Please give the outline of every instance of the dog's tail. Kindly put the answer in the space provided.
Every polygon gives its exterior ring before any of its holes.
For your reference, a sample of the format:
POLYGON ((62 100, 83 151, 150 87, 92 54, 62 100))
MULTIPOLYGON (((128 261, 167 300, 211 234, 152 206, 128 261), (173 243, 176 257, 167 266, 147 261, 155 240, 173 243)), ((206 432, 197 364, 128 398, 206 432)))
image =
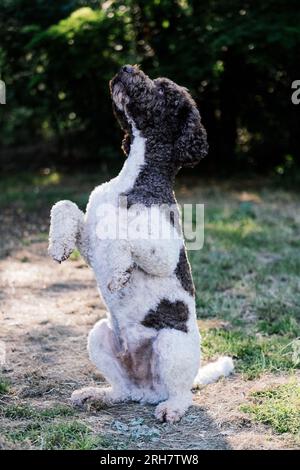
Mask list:
POLYGON ((200 368, 194 381, 194 387, 196 388, 201 385, 205 385, 217 381, 221 377, 227 377, 233 372, 234 368, 234 364, 232 358, 227 356, 223 356, 216 361, 208 364, 200 368))

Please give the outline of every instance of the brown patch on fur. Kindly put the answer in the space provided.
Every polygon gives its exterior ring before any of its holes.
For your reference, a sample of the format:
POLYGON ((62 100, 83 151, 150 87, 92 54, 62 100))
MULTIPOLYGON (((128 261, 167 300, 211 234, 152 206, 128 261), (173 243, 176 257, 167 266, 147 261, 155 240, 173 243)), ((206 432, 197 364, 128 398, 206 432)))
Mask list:
POLYGON ((148 384, 152 383, 151 356, 153 352, 151 339, 147 339, 133 351, 127 351, 119 353, 118 357, 122 365, 127 372, 128 376, 135 384, 144 386, 148 384))
POLYGON ((190 265, 187 256, 185 248, 182 248, 180 252, 179 260, 176 268, 175 273, 176 276, 180 282, 184 290, 186 290, 190 295, 194 296, 195 294, 195 289, 192 277, 190 265))
POLYGON ((186 332, 187 332, 187 327, 186 323, 188 319, 189 313, 188 307, 185 303, 181 301, 171 302, 167 299, 163 299, 159 304, 155 310, 151 309, 147 314, 141 324, 146 327, 153 328, 157 330, 165 328, 171 328, 186 332))

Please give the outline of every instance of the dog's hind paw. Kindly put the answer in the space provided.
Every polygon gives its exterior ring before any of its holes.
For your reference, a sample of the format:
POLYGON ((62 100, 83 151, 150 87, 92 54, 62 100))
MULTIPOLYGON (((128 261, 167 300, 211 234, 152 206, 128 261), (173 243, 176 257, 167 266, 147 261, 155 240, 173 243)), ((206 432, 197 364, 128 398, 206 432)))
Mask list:
POLYGON ((105 390, 107 389, 103 389, 92 387, 86 387, 81 389, 80 389, 73 392, 71 396, 71 401, 74 406, 82 407, 83 405, 96 402, 103 401, 106 395, 105 390))
POLYGON ((155 410, 155 417, 161 422, 175 423, 179 421, 183 416, 187 410, 189 406, 183 406, 179 403, 177 403, 173 400, 167 400, 158 404, 155 410))

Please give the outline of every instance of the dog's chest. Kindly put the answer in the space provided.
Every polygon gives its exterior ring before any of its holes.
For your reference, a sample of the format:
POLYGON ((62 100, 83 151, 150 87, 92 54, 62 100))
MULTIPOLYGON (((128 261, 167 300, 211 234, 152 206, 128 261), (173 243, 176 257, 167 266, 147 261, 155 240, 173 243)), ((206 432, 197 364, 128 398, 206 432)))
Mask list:
MULTIPOLYGON (((91 239, 100 238, 97 234, 97 230, 105 229, 110 230, 119 214, 119 206, 126 206, 125 194, 132 190, 145 162, 145 153, 146 139, 141 136, 138 130, 133 129, 134 138, 129 155, 121 171, 117 177, 97 187, 91 194, 86 213, 86 221, 90 233, 91 239)), ((108 234, 107 239, 115 239, 113 232, 108 234)))

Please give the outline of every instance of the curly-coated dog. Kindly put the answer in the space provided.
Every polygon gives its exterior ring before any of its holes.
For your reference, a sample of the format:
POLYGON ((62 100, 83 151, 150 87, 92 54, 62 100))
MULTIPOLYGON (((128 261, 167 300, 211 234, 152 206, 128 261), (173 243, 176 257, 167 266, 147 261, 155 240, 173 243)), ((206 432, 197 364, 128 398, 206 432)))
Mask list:
POLYGON ((90 387, 75 391, 71 398, 74 404, 95 401, 110 403, 129 400, 157 404, 154 415, 161 421, 175 422, 181 418, 192 402, 192 385, 212 382, 222 375, 226 376, 233 371, 232 359, 225 357, 200 369, 200 338, 196 319, 194 285, 179 222, 179 214, 173 190, 175 176, 181 167, 195 165, 208 151, 206 135, 197 106, 186 89, 165 78, 151 79, 136 66, 125 65, 110 82, 114 112, 124 132, 123 149, 128 157, 119 175, 110 181, 95 188, 90 197, 85 216, 71 201, 60 201, 52 207, 49 251, 52 257, 59 262, 66 260, 76 246, 94 271, 99 290, 107 308, 107 318, 97 322, 88 337, 88 351, 91 360, 111 385, 105 388, 90 387), (172 234, 172 236, 161 236, 162 232, 172 234), (111 229, 116 226, 119 233, 111 229))

